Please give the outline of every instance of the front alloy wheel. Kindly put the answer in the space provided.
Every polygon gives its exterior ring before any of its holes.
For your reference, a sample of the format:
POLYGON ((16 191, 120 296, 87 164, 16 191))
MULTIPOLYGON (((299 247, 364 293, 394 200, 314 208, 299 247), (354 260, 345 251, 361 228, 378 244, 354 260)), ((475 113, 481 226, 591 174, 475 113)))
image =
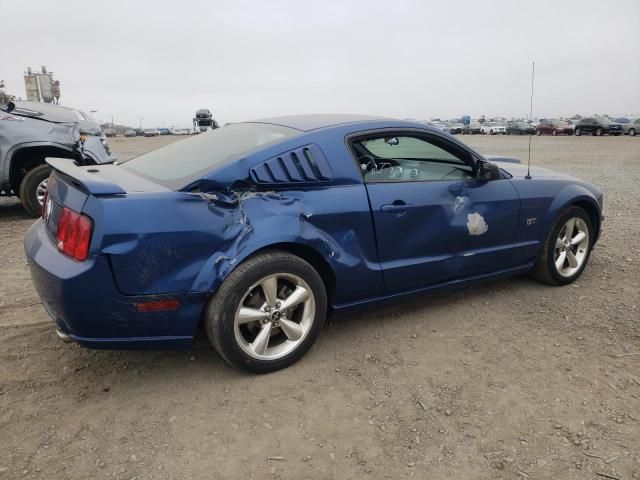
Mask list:
POLYGON ((569 219, 560 231, 556 240, 554 256, 554 262, 558 273, 564 277, 571 277, 581 268, 586 259, 587 253, 589 249, 589 230, 584 220, 578 217, 569 219))
POLYGON ((543 282, 553 285, 563 285, 573 282, 580 276, 587 264, 591 251, 593 239, 595 235, 591 219, 585 210, 576 206, 571 206, 564 211, 555 222, 542 246, 538 259, 532 273, 533 277, 543 282))

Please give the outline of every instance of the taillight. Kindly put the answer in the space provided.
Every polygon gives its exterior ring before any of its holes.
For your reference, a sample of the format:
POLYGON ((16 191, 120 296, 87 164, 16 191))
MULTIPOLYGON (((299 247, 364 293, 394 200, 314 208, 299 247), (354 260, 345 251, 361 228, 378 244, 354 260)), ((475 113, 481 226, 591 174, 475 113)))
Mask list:
POLYGON ((57 238, 58 250, 80 261, 84 261, 88 256, 89 247, 91 238, 92 222, 88 216, 78 213, 64 206, 58 223, 57 238))

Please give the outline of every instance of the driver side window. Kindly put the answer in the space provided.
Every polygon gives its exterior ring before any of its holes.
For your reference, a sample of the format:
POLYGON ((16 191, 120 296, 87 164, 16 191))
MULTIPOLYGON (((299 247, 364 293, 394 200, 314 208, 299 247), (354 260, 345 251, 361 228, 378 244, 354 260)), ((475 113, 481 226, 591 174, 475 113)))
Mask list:
POLYGON ((352 147, 357 157, 367 183, 382 182, 402 182, 459 180, 473 177, 473 170, 470 162, 461 158, 461 152, 454 151, 454 147, 446 145, 439 139, 429 139, 416 136, 395 136, 386 135, 366 137, 352 142, 352 147))

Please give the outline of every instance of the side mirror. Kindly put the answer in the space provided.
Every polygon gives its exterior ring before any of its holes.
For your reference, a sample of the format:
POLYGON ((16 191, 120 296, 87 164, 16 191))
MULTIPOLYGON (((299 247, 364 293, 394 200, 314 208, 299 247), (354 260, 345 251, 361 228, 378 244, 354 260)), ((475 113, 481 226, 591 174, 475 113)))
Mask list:
POLYGON ((389 138, 385 138, 384 142, 390 145, 398 145, 399 143, 399 139, 396 137, 393 137, 389 138))
POLYGON ((483 161, 479 161, 477 167, 477 179, 480 180, 487 181, 501 179, 502 175, 498 166, 489 162, 483 161))

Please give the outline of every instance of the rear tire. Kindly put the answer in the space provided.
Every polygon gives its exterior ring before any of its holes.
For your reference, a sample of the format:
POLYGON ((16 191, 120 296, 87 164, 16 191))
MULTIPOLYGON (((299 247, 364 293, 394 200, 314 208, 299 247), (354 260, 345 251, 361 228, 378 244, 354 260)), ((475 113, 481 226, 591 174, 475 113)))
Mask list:
POLYGON ((308 263, 301 258, 285 252, 274 250, 257 255, 244 262, 229 275, 207 306, 204 323, 206 332, 215 350, 230 364, 241 369, 256 373, 266 373, 285 368, 299 360, 312 346, 320 333, 327 312, 327 297, 323 282, 317 271, 308 263), (284 307, 299 289, 307 296, 290 308, 284 307), (263 343, 259 338, 263 332, 263 343))
POLYGON ((597 128, 594 133, 595 136, 601 136, 603 135, 603 131, 602 128, 597 128))
POLYGON ((541 136, 542 134, 542 132, 539 128, 537 131, 536 129, 536 134, 537 136, 541 136))
POLYGON ((595 234, 589 215, 581 207, 571 206, 562 213, 553 225, 542 248, 538 259, 531 276, 540 281, 552 285, 565 285, 573 282, 581 275, 589 260, 595 234), (574 225, 569 233, 567 226, 571 221, 574 225), (581 241, 577 241, 581 232, 585 235, 581 241), (572 267, 570 260, 577 262, 572 267), (563 242, 564 237, 569 243, 563 242), (564 249, 564 256, 560 259, 564 249), (556 264, 561 264, 560 269, 556 264), (576 240, 575 245, 572 240, 576 240))
POLYGON ((581 136, 582 133, 581 128, 576 128, 574 134, 575 132, 575 136, 581 136))
POLYGON ((557 136, 557 131, 555 128, 552 132, 552 136, 557 136))
POLYGON ((20 198, 23 205, 28 214, 35 218, 41 216, 42 203, 46 189, 46 184, 52 169, 48 164, 44 164, 32 169, 26 174, 21 183, 19 188, 20 198))
POLYGON ((629 135, 631 136, 635 136, 636 134, 636 132, 634 128, 631 128, 629 131, 629 135))

